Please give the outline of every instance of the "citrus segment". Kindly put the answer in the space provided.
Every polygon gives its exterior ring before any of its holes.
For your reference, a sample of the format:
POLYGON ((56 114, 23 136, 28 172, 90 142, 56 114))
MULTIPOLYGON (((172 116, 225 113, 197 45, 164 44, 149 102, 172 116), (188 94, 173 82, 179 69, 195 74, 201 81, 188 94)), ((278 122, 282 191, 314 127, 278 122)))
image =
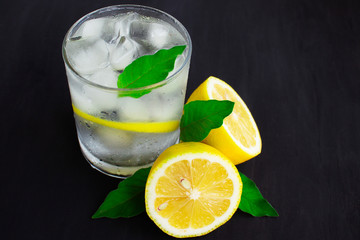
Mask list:
POLYGON ((177 212, 182 208, 188 203, 188 200, 184 197, 158 197, 155 201, 155 205, 156 209, 161 216, 165 218, 168 218, 172 216, 174 212, 177 212))
POLYGON ((202 143, 187 142, 172 146, 164 151, 155 162, 151 170, 147 181, 145 193, 146 210, 150 218, 165 232, 172 236, 179 237, 190 237, 203 235, 215 229, 230 219, 238 207, 240 200, 242 189, 242 183, 238 171, 231 161, 220 152, 214 148, 202 143))
POLYGON ((156 194, 169 197, 186 197, 186 195, 184 191, 182 191, 182 189, 181 185, 179 185, 177 181, 173 181, 175 180, 166 176, 162 176, 159 180, 159 183, 158 187, 154 190, 156 190, 156 194))
POLYGON ((191 164, 192 174, 192 181, 194 185, 198 186, 203 178, 210 164, 210 162, 205 159, 194 159, 191 164))
POLYGON ((188 102, 196 100, 208 100, 212 99, 221 100, 229 100, 235 103, 233 111, 229 116, 225 118, 222 126, 216 129, 212 129, 208 136, 203 141, 203 142, 212 146, 219 150, 229 158, 234 164, 238 164, 257 156, 261 151, 262 144, 259 131, 250 111, 244 102, 232 87, 220 79, 214 77, 210 77, 200 85, 190 96, 188 102))
POLYGON ((73 105, 73 110, 75 114, 84 119, 91 122, 108 127, 123 130, 136 132, 151 133, 162 133, 171 132, 177 130, 179 126, 179 121, 177 120, 170 121, 164 122, 117 122, 99 118, 86 113, 82 111, 73 105))

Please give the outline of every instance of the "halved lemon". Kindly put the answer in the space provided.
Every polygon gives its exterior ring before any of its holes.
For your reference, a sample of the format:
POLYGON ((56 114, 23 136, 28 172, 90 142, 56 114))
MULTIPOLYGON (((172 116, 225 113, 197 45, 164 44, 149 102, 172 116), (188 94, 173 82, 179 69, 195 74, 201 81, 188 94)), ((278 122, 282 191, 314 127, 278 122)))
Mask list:
POLYGON ((230 219, 238 207, 240 201, 242 190, 242 184, 241 179, 237 170, 233 163, 219 151, 212 147, 202 143, 187 142, 174 145, 165 150, 158 158, 155 162, 150 172, 146 185, 145 195, 146 211, 149 216, 159 228, 169 235, 179 238, 201 236, 214 230, 230 219))
POLYGON ((165 133, 175 131, 179 126, 179 121, 177 120, 162 122, 120 122, 112 121, 93 116, 89 114, 82 111, 78 108, 73 105, 73 110, 75 114, 84 119, 91 122, 108 127, 123 130, 136 132, 147 133, 165 133))
POLYGON ((222 100, 229 100, 235 102, 234 108, 232 113, 224 119, 223 125, 219 128, 211 130, 208 136, 203 141, 203 142, 212 146, 219 150, 231 160, 236 165, 252 158, 261 153, 262 143, 258 128, 247 106, 234 89, 225 82, 215 77, 211 76, 198 87, 190 96, 188 102, 196 100, 207 100, 211 99, 222 100))

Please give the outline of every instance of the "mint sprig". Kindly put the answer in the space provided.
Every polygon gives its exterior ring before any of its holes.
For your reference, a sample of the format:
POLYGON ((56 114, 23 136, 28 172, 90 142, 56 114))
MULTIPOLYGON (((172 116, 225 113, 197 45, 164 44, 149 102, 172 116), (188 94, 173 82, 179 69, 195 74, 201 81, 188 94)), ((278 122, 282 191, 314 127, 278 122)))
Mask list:
MULTIPOLYGON (((169 73, 174 69, 175 61, 178 55, 182 54, 186 47, 184 44, 180 46, 176 46, 170 49, 163 49, 159 51, 152 55, 147 55, 140 57, 135 60, 125 68, 123 72, 119 75, 117 84, 118 88, 123 88, 131 90, 131 89, 144 87, 161 82, 161 81, 165 80, 169 73)), ((129 96, 134 98, 138 98, 152 91, 148 89, 145 89, 140 91, 124 91, 119 93, 119 97, 129 96)))
MULTIPOLYGON (((146 181, 151 168, 138 170, 135 174, 119 183, 118 188, 110 192, 99 208, 91 218, 100 218, 104 217, 111 218, 117 218, 121 217, 128 218, 138 215, 145 211, 145 201, 144 201, 146 181)), ((222 124, 224 118, 230 114, 233 108, 233 102, 227 101, 222 101, 210 100, 208 101, 198 101, 195 104, 191 102, 185 105, 185 110, 182 118, 183 124, 182 132, 190 131, 184 135, 184 140, 197 141, 203 140, 211 130, 217 126, 222 124), (191 134, 192 130, 194 132, 199 131, 203 133, 195 134, 191 134), (204 127, 199 127, 200 122, 205 123, 204 127), (206 114, 208 108, 211 114, 206 114), (218 115, 215 119, 214 121, 214 115, 218 115)), ((238 208, 242 211, 250 214, 256 217, 266 216, 273 217, 279 216, 275 209, 271 205, 262 195, 253 181, 239 171, 243 184, 243 189, 240 203, 238 208)))

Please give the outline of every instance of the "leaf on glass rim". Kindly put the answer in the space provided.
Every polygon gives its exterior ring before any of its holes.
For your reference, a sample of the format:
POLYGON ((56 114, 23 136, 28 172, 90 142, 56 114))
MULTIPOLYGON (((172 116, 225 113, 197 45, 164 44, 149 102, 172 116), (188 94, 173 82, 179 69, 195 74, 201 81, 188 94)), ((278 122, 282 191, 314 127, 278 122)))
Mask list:
POLYGON ((231 114, 235 103, 227 100, 221 101, 216 100, 198 101, 200 100, 187 103, 184 107, 184 113, 181 119, 180 124, 180 139, 185 142, 193 141, 198 142, 202 141, 210 133, 211 129, 218 128, 223 124, 223 119, 231 114))
POLYGON ((104 201, 92 217, 93 219, 98 218, 104 217, 111 218, 117 218, 122 217, 127 218, 135 216, 145 211, 145 202, 144 198, 145 192, 145 187, 148 175, 150 171, 151 167, 147 168, 138 170, 134 175, 120 182, 117 189, 114 190, 109 193, 104 201))
MULTIPOLYGON (((165 80, 169 73, 174 69, 175 61, 178 55, 182 54, 186 47, 184 44, 180 46, 176 46, 170 49, 163 49, 159 51, 152 55, 146 55, 139 58, 135 60, 129 65, 125 68, 123 72, 119 75, 117 84, 118 88, 124 88, 129 89, 145 87, 165 80)), ((118 97, 128 96, 138 98, 150 92, 152 90, 144 90, 133 92, 132 91, 126 92, 122 92, 118 97)))
POLYGON ((239 205, 239 209, 244 212, 251 214, 252 216, 259 217, 265 216, 274 217, 278 217, 279 215, 277 212, 266 199, 265 200, 254 182, 246 176, 243 173, 239 172, 242 180, 243 186, 242 194, 240 203, 239 205))

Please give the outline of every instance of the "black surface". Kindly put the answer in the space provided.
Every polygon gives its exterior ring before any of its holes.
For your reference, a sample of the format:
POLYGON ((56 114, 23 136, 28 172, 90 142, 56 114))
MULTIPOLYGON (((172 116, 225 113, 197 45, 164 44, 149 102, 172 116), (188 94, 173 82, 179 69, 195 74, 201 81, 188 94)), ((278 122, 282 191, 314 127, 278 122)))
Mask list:
MULTIPOLYGON (((320 1, 255 0, 221 1, 152 1, 135 1, 135 2, 164 10, 182 22, 192 36, 193 48, 188 93, 209 76, 214 75, 230 83, 247 103, 259 127, 263 142, 263 150, 261 155, 237 167, 255 181, 263 194, 279 212, 279 218, 254 218, 238 211, 229 222, 201 239, 360 239, 360 22, 360 1, 320 1)), ((76 20, 85 14, 101 7, 134 1, 47 0, 17 1, 1 1, 0 28, 0 59, 1 153, 1 215, 0 234, 2 239, 168 239, 145 214, 129 219, 104 219, 92 220, 91 216, 109 191, 115 188, 119 181, 93 170, 82 156, 78 145, 65 72, 61 54, 61 45, 65 33, 76 20)))

